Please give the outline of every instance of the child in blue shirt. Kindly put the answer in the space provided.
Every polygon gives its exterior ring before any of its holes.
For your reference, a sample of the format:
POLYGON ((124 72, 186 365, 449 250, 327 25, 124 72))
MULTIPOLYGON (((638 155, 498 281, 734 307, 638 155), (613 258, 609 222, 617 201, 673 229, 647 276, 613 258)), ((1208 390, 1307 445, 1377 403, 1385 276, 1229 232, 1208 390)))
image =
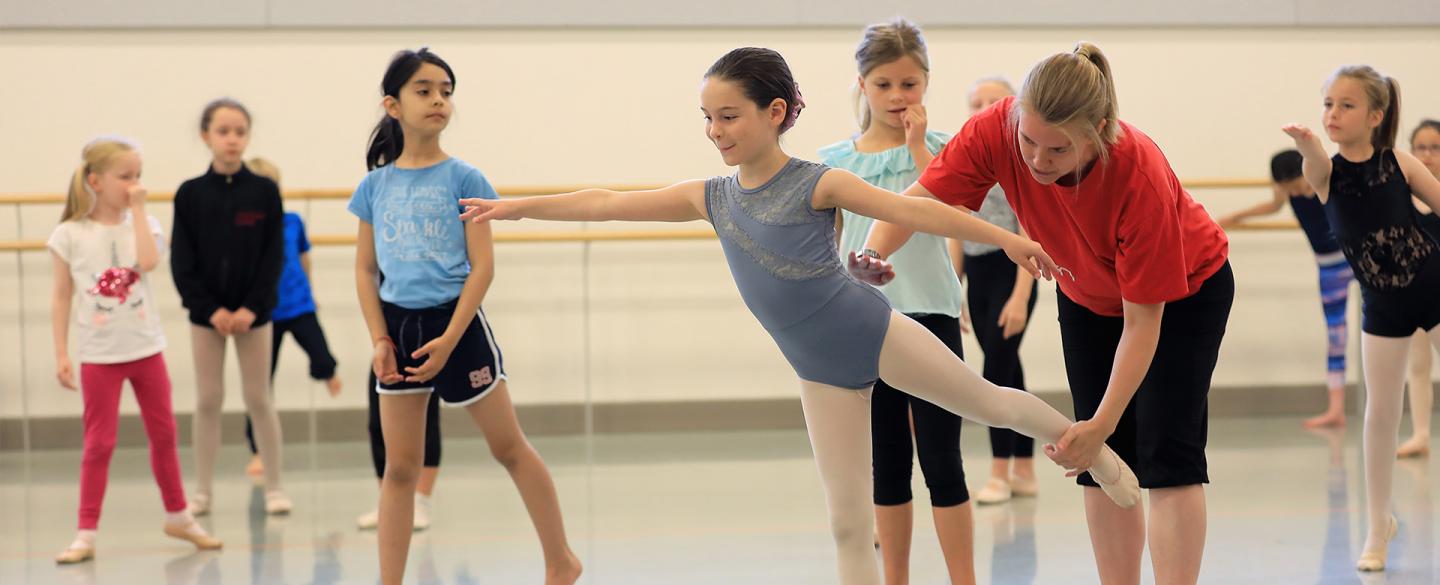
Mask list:
MULTIPOLYGON (((286 212, 283 217, 284 243, 284 262, 278 286, 278 303, 272 313, 272 333, 271 388, 273 393, 273 380, 282 341, 286 333, 290 333, 310 359, 309 375, 312 379, 325 381, 329 394, 333 397, 338 395, 342 387, 340 378, 336 374, 337 363, 330 351, 322 328, 316 314, 317 308, 312 293, 310 281, 310 245, 302 218, 295 212, 286 212)), ((280 173, 277 167, 266 159, 255 157, 246 162, 246 166, 255 174, 270 179, 279 185, 280 173)), ((246 469, 247 475, 262 476, 264 467, 257 453, 251 422, 246 416, 246 437, 253 457, 246 469)))

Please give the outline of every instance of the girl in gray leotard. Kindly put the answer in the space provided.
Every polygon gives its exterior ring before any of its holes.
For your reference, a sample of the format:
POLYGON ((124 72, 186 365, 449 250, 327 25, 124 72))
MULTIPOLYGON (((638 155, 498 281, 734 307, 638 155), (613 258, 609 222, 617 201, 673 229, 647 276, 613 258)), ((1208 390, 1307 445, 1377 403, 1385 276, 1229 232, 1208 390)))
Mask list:
MULTIPOLYGON (((800 378, 806 423, 825 490, 842 585, 879 585, 880 576, 872 546, 873 531, 869 389, 880 375, 898 389, 985 425, 1003 427, 1049 442, 1059 440, 1072 421, 1031 394, 986 382, 921 325, 891 309, 882 294, 848 276, 837 254, 833 228, 837 207, 942 236, 994 244, 1034 274, 1048 276, 1056 267, 1036 243, 929 199, 903 197, 873 186, 849 172, 791 158, 779 145, 779 136, 793 125, 803 103, 786 62, 771 49, 741 48, 724 55, 706 74, 700 97, 708 136, 727 165, 739 167, 734 176, 682 182, 663 189, 622 193, 595 188, 561 195, 510 200, 461 199, 472 221, 528 218, 563 221, 710 221, 717 232, 742 299, 773 338, 800 378)), ((1138 502, 1139 485, 1129 468, 1108 450, 1090 471, 1108 480, 1105 492, 1123 507, 1138 502)), ((866 264, 852 253, 851 263, 866 264)))
POLYGON ((812 205, 815 187, 829 168, 820 164, 791 158, 773 177, 757 188, 745 189, 736 176, 711 178, 705 182, 705 209, 720 239, 730 269, 746 305, 768 331, 801 379, 856 390, 871 388, 878 377, 879 357, 892 308, 880 291, 854 280, 840 263, 835 244, 835 208, 816 210, 812 205))

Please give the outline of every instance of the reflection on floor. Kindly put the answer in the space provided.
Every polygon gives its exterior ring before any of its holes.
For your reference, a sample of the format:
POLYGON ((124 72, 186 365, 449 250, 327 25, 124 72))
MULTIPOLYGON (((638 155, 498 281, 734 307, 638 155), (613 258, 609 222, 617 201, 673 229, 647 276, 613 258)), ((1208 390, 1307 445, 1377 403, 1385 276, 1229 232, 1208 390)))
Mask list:
MULTIPOLYGON (((748 432, 556 438, 536 442, 555 474, 574 547, 588 567, 583 582, 591 585, 710 584, 827 584, 836 580, 821 493, 803 432, 748 432)), ((116 455, 94 563, 58 568, 50 558, 73 537, 79 452, 51 451, 0 456, 0 584, 368 584, 377 582, 374 534, 354 530, 354 518, 375 506, 376 491, 365 444, 298 445, 287 450, 286 486, 296 503, 294 515, 283 519, 265 517, 261 492, 241 472, 247 455, 237 448, 223 450, 213 514, 203 522, 227 542, 224 552, 196 553, 161 534, 161 507, 143 450, 122 450, 116 455)), ((1303 432, 1295 419, 1212 420, 1209 535, 1202 583, 1245 584, 1440 584, 1435 535, 1437 508, 1431 486, 1440 482, 1440 460, 1404 460, 1396 467, 1395 506, 1401 524, 1386 574, 1361 576, 1352 569, 1363 540, 1363 483, 1358 428, 1331 434, 1303 432)), ((416 534, 407 583, 458 585, 541 583, 540 553, 517 493, 481 442, 464 440, 447 443, 431 531, 416 534)), ((1045 461, 1039 498, 975 510, 976 562, 981 584, 1097 583, 1078 490, 1045 461)), ((918 471, 916 533, 912 555, 912 584, 946 583, 918 471)), ((971 490, 983 486, 988 468, 988 445, 982 428, 967 425, 963 442, 971 490)), ((190 453, 181 452, 188 478, 190 453)))

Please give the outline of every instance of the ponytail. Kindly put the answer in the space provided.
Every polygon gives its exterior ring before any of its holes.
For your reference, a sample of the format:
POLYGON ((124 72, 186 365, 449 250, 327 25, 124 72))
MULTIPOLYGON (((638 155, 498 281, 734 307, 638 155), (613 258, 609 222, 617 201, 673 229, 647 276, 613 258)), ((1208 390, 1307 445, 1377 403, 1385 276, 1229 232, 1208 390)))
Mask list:
POLYGON ((1076 133, 1092 143, 1102 161, 1108 160, 1108 147, 1119 141, 1121 129, 1118 120, 1118 102, 1109 61, 1097 46, 1087 42, 1079 42, 1071 52, 1054 54, 1034 66, 1027 74, 1022 85, 1014 115, 1018 117, 1021 108, 1030 115, 1039 116, 1045 123, 1059 127, 1068 133, 1076 133))
POLYGON ((366 156, 367 170, 371 170, 394 162, 403 151, 404 143, 404 136, 403 131, 398 120, 387 115, 379 121, 372 131, 366 156))
POLYGON ((75 170, 69 185, 65 204, 60 221, 62 223, 81 218, 88 214, 93 207, 96 198, 87 183, 89 168, 88 164, 81 163, 75 170))
POLYGON ((1382 112, 1382 122, 1372 131, 1370 141, 1375 150, 1393 149, 1397 138, 1400 109, 1399 83, 1368 65, 1349 65, 1338 68, 1324 84, 1327 88, 1341 77, 1349 78, 1360 84, 1365 93, 1368 110, 1382 112))
POLYGON ((82 150, 82 162, 72 174, 61 219, 61 223, 82 218, 88 215, 94 207, 96 200, 96 195, 87 182, 90 174, 103 172, 109 166, 116 155, 137 150, 135 146, 123 138, 111 137, 102 137, 89 142, 82 150))
POLYGON ((1398 84, 1393 77, 1385 76, 1384 80, 1388 89, 1389 97, 1383 116, 1381 124, 1376 127, 1372 135, 1372 145, 1377 149, 1393 149, 1397 140, 1399 125, 1400 101, 1400 91, 1398 84))

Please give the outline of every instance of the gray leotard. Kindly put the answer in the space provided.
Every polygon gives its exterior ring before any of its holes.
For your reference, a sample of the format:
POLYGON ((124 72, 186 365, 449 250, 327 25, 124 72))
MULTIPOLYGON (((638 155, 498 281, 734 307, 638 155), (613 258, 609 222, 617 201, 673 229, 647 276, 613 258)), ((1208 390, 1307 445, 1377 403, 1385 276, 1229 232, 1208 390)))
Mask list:
POLYGON ((869 388, 878 378, 879 356, 890 318, 890 304, 879 291, 850 277, 838 257, 834 233, 835 209, 817 211, 811 206, 815 187, 829 167, 793 158, 765 184, 755 189, 741 189, 737 177, 716 177, 706 181, 706 207, 745 305, 770 334, 801 379, 851 389, 869 388))

